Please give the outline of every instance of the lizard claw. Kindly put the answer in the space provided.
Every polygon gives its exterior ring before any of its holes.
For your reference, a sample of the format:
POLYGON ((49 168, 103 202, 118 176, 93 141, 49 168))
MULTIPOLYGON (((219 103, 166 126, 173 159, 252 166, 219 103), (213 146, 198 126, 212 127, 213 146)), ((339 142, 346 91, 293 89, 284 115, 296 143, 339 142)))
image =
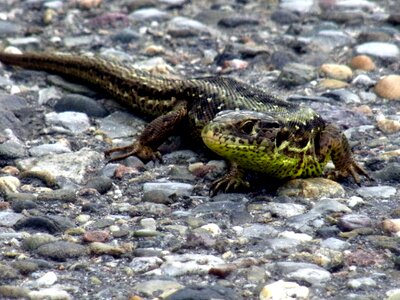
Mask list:
POLYGON ((234 191, 242 189, 247 189, 250 187, 250 183, 244 179, 244 174, 242 170, 238 169, 237 165, 233 163, 229 172, 220 178, 216 180, 211 184, 210 191, 210 196, 213 197, 221 191, 224 192, 234 191))
POLYGON ((138 142, 134 142, 133 144, 127 146, 121 147, 116 147, 105 151, 105 156, 110 156, 111 153, 118 152, 123 152, 123 154, 118 155, 111 158, 109 161, 112 162, 124 159, 130 156, 136 156, 142 160, 145 161, 161 161, 161 155, 158 151, 154 151, 151 147, 143 145, 142 144, 138 142))
POLYGON ((373 180, 365 170, 354 161, 352 161, 344 167, 335 171, 334 171, 328 175, 328 178, 331 179, 336 180, 346 178, 351 176, 354 180, 356 184, 360 185, 361 179, 360 180, 360 175, 364 176, 369 180, 373 180))

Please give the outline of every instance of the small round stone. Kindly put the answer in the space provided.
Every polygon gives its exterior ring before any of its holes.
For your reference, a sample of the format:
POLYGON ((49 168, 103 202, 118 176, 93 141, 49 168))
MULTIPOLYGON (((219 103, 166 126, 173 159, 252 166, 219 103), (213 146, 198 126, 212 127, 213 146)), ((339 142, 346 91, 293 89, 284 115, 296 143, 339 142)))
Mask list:
POLYGON ((390 75, 386 76, 380 80, 378 82, 375 86, 375 91, 378 96, 391 100, 400 100, 400 75, 390 75))
POLYGON ((398 233, 400 230, 400 219, 387 219, 382 221, 382 227, 384 231, 391 233, 398 233))
POLYGON ((369 56, 365 55, 358 55, 354 57, 353 57, 350 63, 350 66, 354 69, 358 69, 366 71, 371 71, 375 69, 376 68, 375 64, 371 58, 369 56))
POLYGON ((323 64, 320 69, 320 73, 321 73, 327 77, 330 78, 347 81, 351 79, 353 75, 352 71, 349 67, 345 65, 335 64, 323 64))

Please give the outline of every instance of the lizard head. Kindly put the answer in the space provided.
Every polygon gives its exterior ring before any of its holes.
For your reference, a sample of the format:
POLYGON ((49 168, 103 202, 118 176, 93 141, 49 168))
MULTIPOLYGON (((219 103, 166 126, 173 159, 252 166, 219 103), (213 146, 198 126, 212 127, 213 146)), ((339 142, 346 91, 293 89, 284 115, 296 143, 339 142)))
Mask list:
POLYGON ((326 159, 321 159, 316 152, 315 141, 318 140, 319 134, 325 123, 315 112, 307 108, 299 108, 294 112, 270 112, 266 113, 250 111, 224 111, 220 113, 207 125, 202 129, 202 138, 207 147, 221 156, 233 162, 237 163, 240 167, 264 173, 281 179, 288 178, 319 176, 322 172, 326 159))

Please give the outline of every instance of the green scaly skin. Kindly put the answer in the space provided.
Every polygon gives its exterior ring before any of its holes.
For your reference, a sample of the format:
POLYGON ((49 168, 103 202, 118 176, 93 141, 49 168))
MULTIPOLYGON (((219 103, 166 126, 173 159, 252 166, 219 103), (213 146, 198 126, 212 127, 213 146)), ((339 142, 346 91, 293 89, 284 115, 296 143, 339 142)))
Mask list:
POLYGON ((327 123, 310 109, 300 108, 296 112, 286 115, 278 113, 264 113, 249 111, 225 111, 218 114, 202 131, 202 137, 205 144, 213 151, 242 168, 266 174, 271 177, 283 180, 321 176, 327 163, 332 159, 337 171, 335 177, 346 177, 350 175, 359 183, 359 174, 369 177, 367 173, 353 160, 348 142, 346 138, 337 127, 327 123))
POLYGON ((241 179, 244 169, 265 173, 269 176, 284 179, 320 176, 326 163, 331 160, 335 163, 337 176, 353 176, 358 183, 360 174, 368 177, 366 172, 354 162, 346 139, 337 128, 327 123, 314 111, 280 99, 261 89, 226 77, 212 77, 185 79, 174 79, 157 76, 127 66, 120 62, 110 61, 103 58, 43 53, 10 54, 0 51, 0 61, 5 64, 57 74, 91 86, 97 91, 106 93, 135 112, 153 119, 134 143, 129 146, 110 149, 107 153, 120 152, 125 153, 112 159, 117 160, 134 154, 144 160, 154 159, 158 158, 157 147, 176 130, 182 127, 188 128, 189 134, 195 139, 201 137, 209 148, 232 163, 233 168, 227 175, 213 184, 212 190, 226 190, 248 184, 241 179), (224 113, 227 109, 235 111, 224 113))

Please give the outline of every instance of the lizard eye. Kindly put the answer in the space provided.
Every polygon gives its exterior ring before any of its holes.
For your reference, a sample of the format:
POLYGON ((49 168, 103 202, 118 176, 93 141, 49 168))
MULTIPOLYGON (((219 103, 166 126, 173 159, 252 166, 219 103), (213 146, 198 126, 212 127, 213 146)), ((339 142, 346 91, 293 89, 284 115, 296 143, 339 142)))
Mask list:
POLYGON ((255 124, 255 120, 246 120, 241 122, 240 122, 238 126, 239 130, 248 135, 250 135, 253 131, 255 124))

